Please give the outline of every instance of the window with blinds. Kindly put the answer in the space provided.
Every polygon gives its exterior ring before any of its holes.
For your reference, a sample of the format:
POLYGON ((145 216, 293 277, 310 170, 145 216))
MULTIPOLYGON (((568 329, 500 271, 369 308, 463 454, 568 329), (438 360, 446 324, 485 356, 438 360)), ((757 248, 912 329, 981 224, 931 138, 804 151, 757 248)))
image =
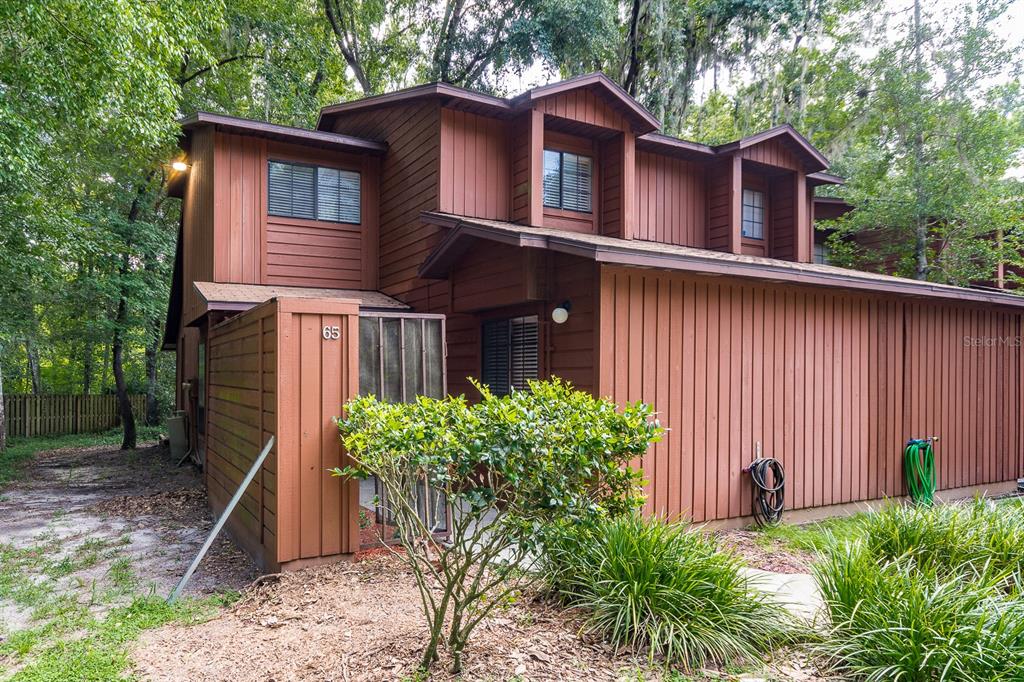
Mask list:
POLYGON ((306 164, 276 161, 270 161, 268 165, 268 213, 272 215, 324 221, 357 224, 361 222, 361 205, 360 174, 356 172, 306 164))
POLYGON ((742 196, 742 236, 753 239, 764 239, 764 193, 759 191, 744 189, 742 196))
POLYGON ((537 315, 500 320, 487 321, 482 328, 482 365, 481 380, 495 395, 507 395, 512 389, 521 390, 526 389, 529 381, 539 378, 539 328, 537 315))
POLYGON ((544 149, 543 184, 543 202, 545 207, 588 213, 592 210, 591 201, 593 174, 593 160, 589 157, 571 153, 544 149))

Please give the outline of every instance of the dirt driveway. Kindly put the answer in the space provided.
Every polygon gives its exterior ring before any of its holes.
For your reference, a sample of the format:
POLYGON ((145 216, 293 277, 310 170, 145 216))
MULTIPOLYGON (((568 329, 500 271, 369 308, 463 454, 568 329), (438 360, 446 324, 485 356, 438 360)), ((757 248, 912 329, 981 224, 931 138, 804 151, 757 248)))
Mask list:
MULTIPOLYGON (((213 522, 199 475, 191 466, 177 467, 166 449, 154 445, 127 452, 108 446, 62 449, 38 454, 26 466, 22 479, 0 490, 0 545, 30 560, 37 554, 46 559, 39 579, 50 578, 61 593, 78 592, 101 611, 117 604, 117 600, 97 600, 87 594, 130 573, 131 589, 124 590, 126 600, 136 593, 168 594, 196 554, 213 522)), ((225 538, 216 543, 185 592, 196 596, 241 589, 257 575, 249 558, 225 538)), ((0 633, 22 629, 32 624, 32 605, 0 601, 0 633)))

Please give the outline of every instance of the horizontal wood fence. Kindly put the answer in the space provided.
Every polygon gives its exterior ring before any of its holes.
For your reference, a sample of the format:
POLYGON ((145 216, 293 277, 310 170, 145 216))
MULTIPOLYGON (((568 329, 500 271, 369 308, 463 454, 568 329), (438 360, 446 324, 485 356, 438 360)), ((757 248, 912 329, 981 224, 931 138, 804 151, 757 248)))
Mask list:
MULTIPOLYGON (((114 428, 120 424, 116 395, 6 395, 4 401, 8 437, 22 437, 97 432, 114 428)), ((130 399, 136 418, 140 420, 144 417, 145 395, 131 395, 130 399)))

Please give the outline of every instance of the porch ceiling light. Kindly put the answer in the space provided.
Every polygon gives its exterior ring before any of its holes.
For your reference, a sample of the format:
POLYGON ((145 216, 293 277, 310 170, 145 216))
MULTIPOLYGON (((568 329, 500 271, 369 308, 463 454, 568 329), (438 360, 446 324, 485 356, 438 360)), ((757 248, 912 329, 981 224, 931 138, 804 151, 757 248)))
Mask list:
POLYGON ((571 302, 567 299, 557 307, 553 309, 551 315, 552 321, 556 324, 562 324, 566 322, 569 316, 569 312, 571 311, 571 302))
POLYGON ((183 172, 188 171, 189 165, 183 161, 179 159, 172 162, 171 165, 172 169, 178 172, 183 172))

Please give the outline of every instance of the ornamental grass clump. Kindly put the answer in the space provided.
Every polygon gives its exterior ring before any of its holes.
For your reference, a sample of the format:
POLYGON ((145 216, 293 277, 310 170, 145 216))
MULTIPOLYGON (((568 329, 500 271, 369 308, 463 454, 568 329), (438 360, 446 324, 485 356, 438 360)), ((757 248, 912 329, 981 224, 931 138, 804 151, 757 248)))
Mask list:
POLYGON ((759 657, 794 636, 797 628, 785 608, 752 589, 740 571, 741 560, 720 550, 715 540, 698 530, 656 519, 644 519, 634 513, 585 528, 566 528, 546 542, 544 565, 550 589, 566 603, 584 611, 587 629, 598 633, 618 648, 646 649, 651 657, 696 668, 711 662, 728 662, 759 657))
POLYGON ((831 628, 820 650, 839 672, 857 679, 875 681, 904 680, 910 682, 940 680, 1024 680, 1024 601, 997 588, 998 581, 974 580, 977 568, 969 564, 947 565, 941 572, 920 564, 911 552, 894 559, 879 556, 867 541, 858 541, 835 546, 813 569, 830 617, 831 628))
POLYGON ((1000 503, 980 498, 967 503, 920 506, 892 504, 874 514, 867 515, 862 522, 862 537, 870 554, 882 561, 905 559, 919 570, 945 577, 961 576, 972 581, 985 583, 998 582, 1005 592, 1016 590, 1024 571, 1024 505, 1020 499, 1000 503))

